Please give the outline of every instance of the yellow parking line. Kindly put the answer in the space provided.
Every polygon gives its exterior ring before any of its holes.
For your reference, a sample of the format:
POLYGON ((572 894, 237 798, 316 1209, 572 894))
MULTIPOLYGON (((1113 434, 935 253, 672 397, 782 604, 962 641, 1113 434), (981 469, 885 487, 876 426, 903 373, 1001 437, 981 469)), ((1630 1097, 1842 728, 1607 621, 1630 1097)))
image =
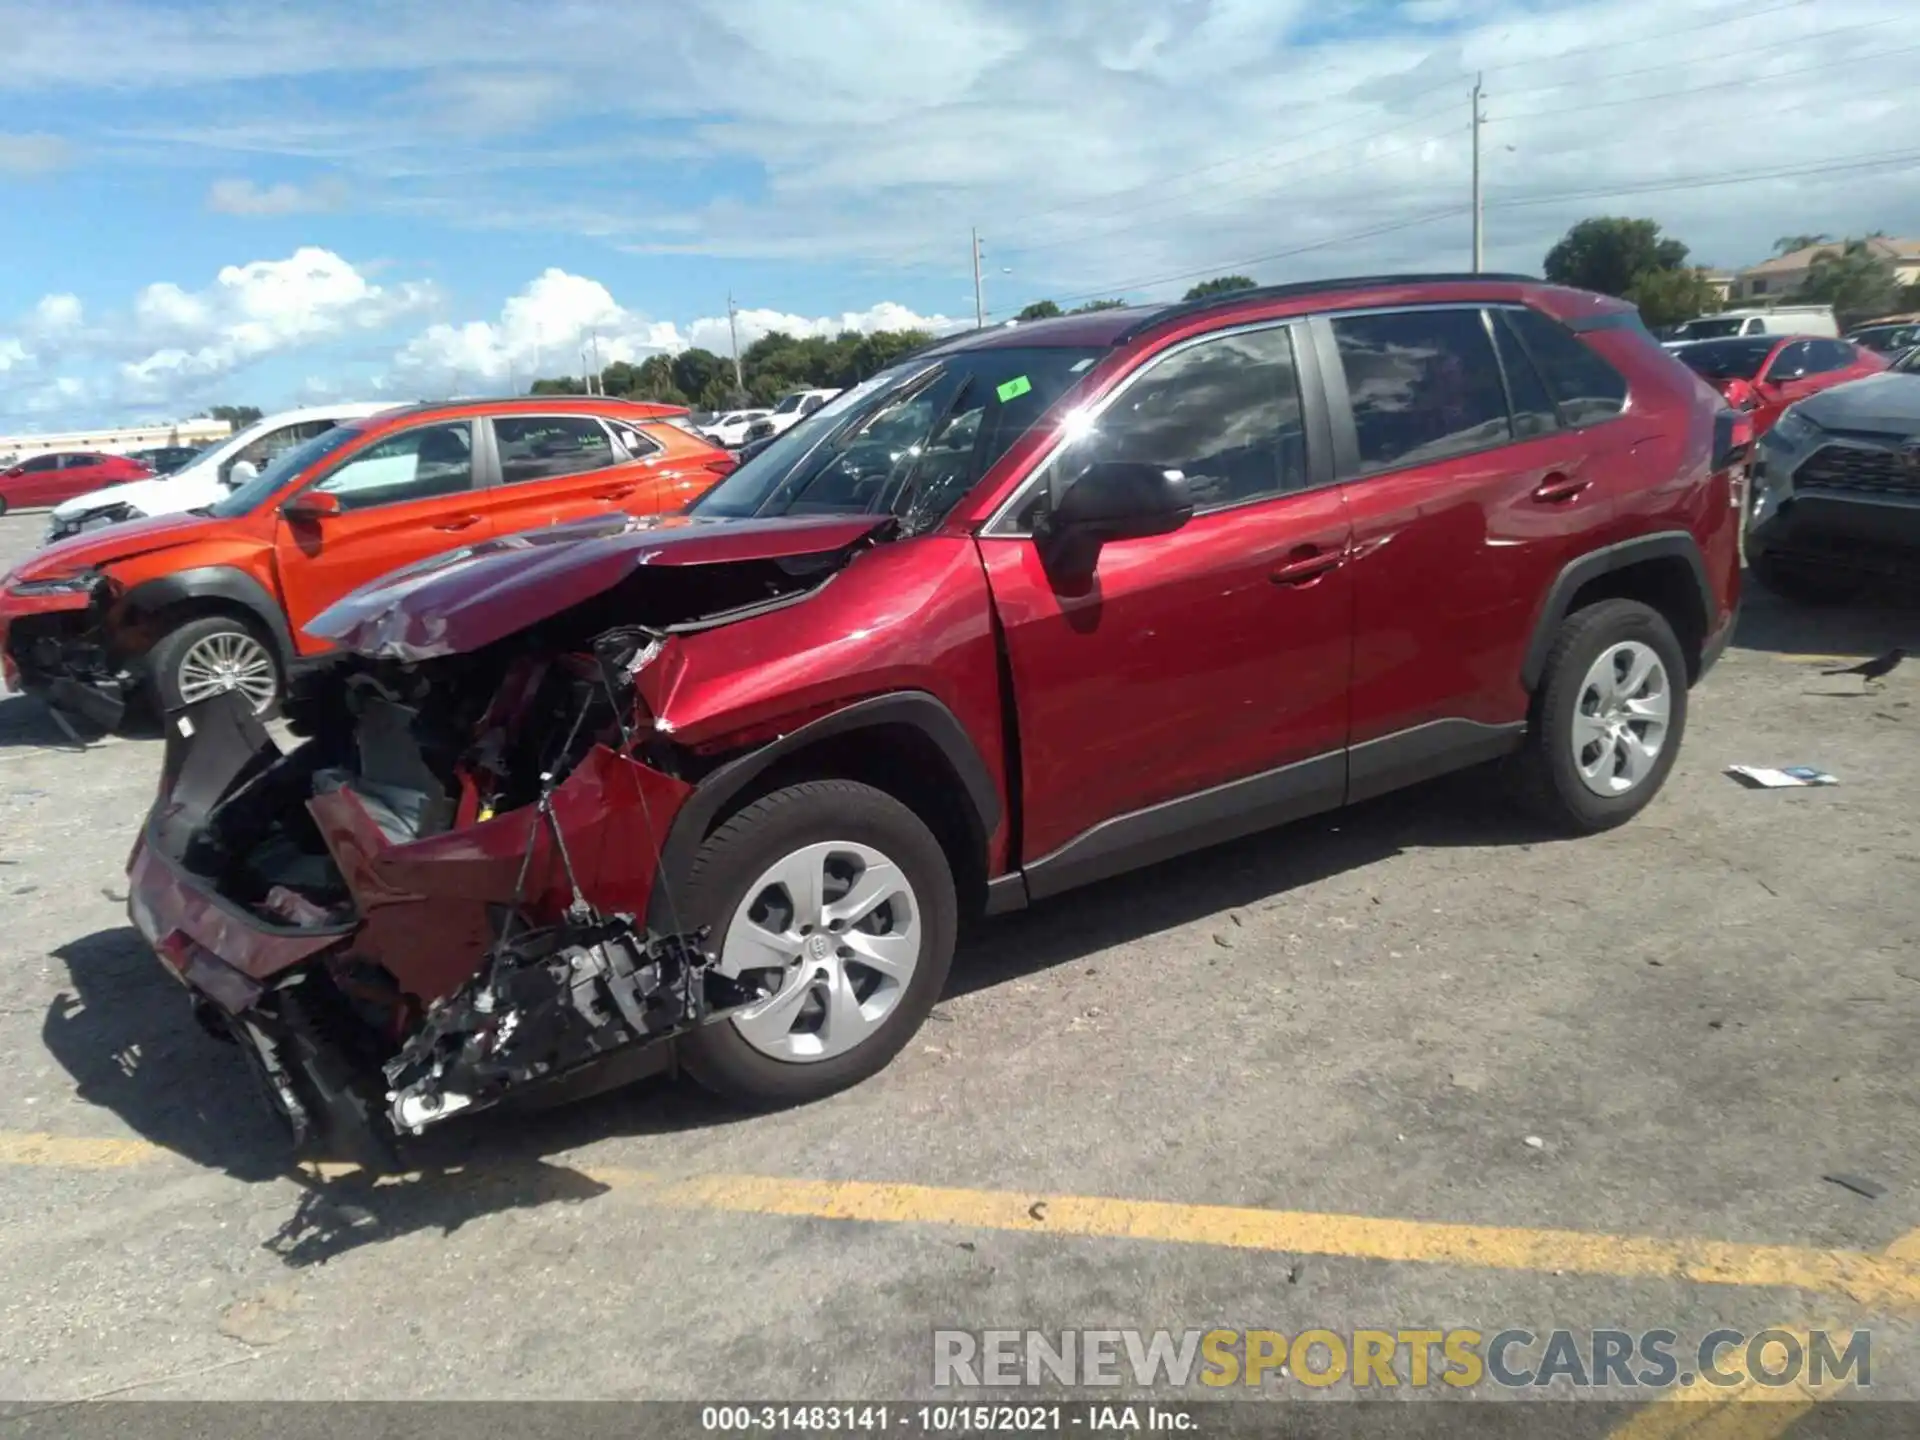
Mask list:
MULTIPOLYGON (((889 1225, 942 1226, 1076 1237, 1106 1238, 1534 1273, 1549 1272, 1687 1281, 1716 1285, 1787 1288, 1842 1295, 1864 1306, 1920 1306, 1920 1254, 1884 1255, 1806 1247, 1670 1239, 1565 1230, 1487 1226, 1241 1207, 870 1182, 720 1174, 670 1178, 636 1170, 588 1165, 571 1166, 576 1172, 649 1205, 679 1210, 830 1219, 889 1225)), ((82 1168, 120 1168, 166 1155, 160 1147, 133 1140, 81 1140, 0 1132, 0 1164, 82 1168)), ((335 1175, 352 1167, 328 1167, 321 1173, 335 1175)))
MULTIPOLYGON (((1829 1376, 1816 1387, 1803 1380, 1781 1387, 1762 1386, 1750 1378, 1724 1391, 1675 1390, 1643 1408, 1611 1432, 1608 1440, 1775 1440, 1818 1403, 1835 1398, 1847 1387, 1848 1380, 1829 1376)), ((1920 1230, 1914 1230, 1880 1252, 1885 1259, 1897 1261, 1920 1260, 1920 1230)), ((1807 1329, 1792 1330, 1805 1355, 1811 1347, 1807 1329)), ((1728 1370, 1737 1367, 1741 1357, 1730 1352, 1728 1370)), ((1821 1327, 1831 1332, 1843 1328, 1835 1323, 1821 1327)))

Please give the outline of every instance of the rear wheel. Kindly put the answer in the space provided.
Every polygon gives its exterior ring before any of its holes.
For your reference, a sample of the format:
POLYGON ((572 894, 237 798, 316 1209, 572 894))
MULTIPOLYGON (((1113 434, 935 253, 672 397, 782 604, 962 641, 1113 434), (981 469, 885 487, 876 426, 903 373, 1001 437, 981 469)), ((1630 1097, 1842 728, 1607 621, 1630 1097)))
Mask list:
POLYGON ((0 495, 0 516, 4 516, 7 512, 8 507, 8 503, 4 495, 0 495))
POLYGON ((148 652, 146 667, 156 706, 162 715, 222 693, 237 692, 247 700, 256 715, 269 714, 280 700, 282 684, 278 663, 268 640, 246 621, 225 614, 191 619, 164 635, 148 652))
POLYGON ((1579 834, 1595 833, 1627 822, 1652 800, 1672 768, 1684 734, 1688 697, 1686 660, 1669 624, 1657 611, 1637 601, 1610 598, 1580 610, 1564 621, 1545 666, 1525 747, 1514 759, 1515 796, 1538 817, 1558 830, 1579 834))
POLYGON ((829 780, 797 784, 755 801, 720 827, 701 847, 681 896, 683 925, 708 925, 723 973, 770 987, 770 996, 688 1036, 681 1044, 686 1067, 702 1084, 731 1100, 756 1108, 776 1108, 815 1100, 857 1083, 882 1069, 917 1031, 944 988, 957 930, 957 901, 949 863, 937 840, 917 815, 885 792, 851 781, 829 780))

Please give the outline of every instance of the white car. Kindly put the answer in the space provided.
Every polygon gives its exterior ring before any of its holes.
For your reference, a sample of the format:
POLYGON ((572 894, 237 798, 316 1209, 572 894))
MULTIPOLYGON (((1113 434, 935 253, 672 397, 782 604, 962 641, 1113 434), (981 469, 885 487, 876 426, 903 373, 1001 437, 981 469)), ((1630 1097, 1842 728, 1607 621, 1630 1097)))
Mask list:
POLYGON ((344 422, 404 407, 412 401, 338 403, 293 410, 266 417, 204 451, 195 461, 172 474, 99 489, 74 497, 53 508, 45 543, 52 543, 89 530, 129 520, 188 511, 214 503, 251 478, 285 450, 344 422))
POLYGON ((770 412, 765 409, 746 409, 724 413, 697 432, 712 442, 727 448, 737 448, 746 443, 748 431, 753 422, 767 416, 770 412))
POLYGON ((784 433, 841 393, 839 389, 810 389, 792 392, 782 397, 772 410, 748 426, 748 440, 759 440, 784 433))

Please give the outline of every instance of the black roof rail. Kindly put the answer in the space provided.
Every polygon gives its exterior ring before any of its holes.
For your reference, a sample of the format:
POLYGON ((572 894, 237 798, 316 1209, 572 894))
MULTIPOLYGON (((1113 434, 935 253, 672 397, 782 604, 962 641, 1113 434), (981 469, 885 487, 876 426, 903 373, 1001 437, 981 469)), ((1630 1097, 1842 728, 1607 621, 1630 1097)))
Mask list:
POLYGON ((1316 294, 1400 284, 1467 283, 1482 282, 1543 284, 1539 277, 1515 273, 1493 272, 1428 272, 1335 278, 1249 287, 1217 292, 1193 300, 1173 303, 1146 315, 1115 338, 1114 345, 1123 344, 1147 330, 1172 319, 1242 302, 1297 298, 1316 294))

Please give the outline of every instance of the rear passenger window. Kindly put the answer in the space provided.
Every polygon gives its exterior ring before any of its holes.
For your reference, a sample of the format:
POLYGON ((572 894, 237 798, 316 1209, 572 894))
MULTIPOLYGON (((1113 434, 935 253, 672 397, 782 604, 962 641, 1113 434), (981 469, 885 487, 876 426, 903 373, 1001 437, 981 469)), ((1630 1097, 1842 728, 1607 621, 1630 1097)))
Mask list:
POLYGON ((1615 417, 1625 407, 1627 382, 1602 356, 1557 322, 1527 307, 1504 312, 1518 333, 1560 409, 1562 422, 1575 428, 1615 417))
POLYGON ((1505 312, 1496 310, 1489 313, 1502 370, 1505 377, 1515 439, 1526 439, 1555 431, 1559 424, 1555 405, 1531 359, 1515 335, 1505 312))
POLYGON ((587 416, 496 417, 492 422, 498 447, 501 479, 509 484, 546 480, 597 470, 615 463, 610 437, 597 419, 587 416))
POLYGON ((1829 373, 1848 368, 1856 362, 1855 348, 1847 343, 1829 340, 1808 342, 1809 355, 1807 373, 1829 373))
POLYGON ((1049 477, 1021 518, 1028 529, 1049 494, 1058 497, 1092 465, 1104 461, 1145 462, 1184 474, 1196 511, 1213 510, 1301 490, 1308 484, 1307 451, 1292 339, 1287 327, 1276 327, 1211 337, 1152 362, 1102 413, 1092 430, 1059 454, 1049 467, 1049 477))
POLYGON ((1431 462, 1500 444, 1511 439, 1507 402, 1491 339, 1477 309, 1434 309, 1332 318, 1352 409, 1362 473, 1431 462))

